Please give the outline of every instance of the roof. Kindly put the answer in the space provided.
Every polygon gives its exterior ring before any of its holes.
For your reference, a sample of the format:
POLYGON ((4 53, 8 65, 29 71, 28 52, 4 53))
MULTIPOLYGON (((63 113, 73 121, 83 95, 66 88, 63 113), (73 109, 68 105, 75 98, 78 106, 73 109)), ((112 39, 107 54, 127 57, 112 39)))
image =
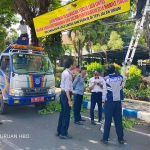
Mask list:
MULTIPOLYGON (((150 48, 148 48, 142 45, 138 45, 134 56, 135 59, 149 59, 150 57, 150 48)), ((108 59, 124 59, 127 51, 128 50, 127 48, 129 47, 125 47, 124 50, 118 50, 120 49, 113 50, 109 50, 105 51, 108 53, 107 54, 108 59)), ((85 57, 93 57, 97 58, 97 57, 101 58, 105 58, 106 56, 104 52, 104 51, 100 51, 100 52, 89 54, 82 55, 85 57)))

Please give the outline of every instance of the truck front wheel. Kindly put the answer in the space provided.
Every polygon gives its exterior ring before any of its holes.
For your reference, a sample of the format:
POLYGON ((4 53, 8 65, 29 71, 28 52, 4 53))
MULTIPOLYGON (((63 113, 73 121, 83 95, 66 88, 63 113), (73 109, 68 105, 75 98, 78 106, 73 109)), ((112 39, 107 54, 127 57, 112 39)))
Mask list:
POLYGON ((44 109, 46 106, 46 102, 42 102, 44 103, 39 103, 35 104, 35 108, 38 110, 44 109))
POLYGON ((2 94, 0 94, 0 115, 8 113, 7 112, 8 105, 5 103, 4 103, 2 94))

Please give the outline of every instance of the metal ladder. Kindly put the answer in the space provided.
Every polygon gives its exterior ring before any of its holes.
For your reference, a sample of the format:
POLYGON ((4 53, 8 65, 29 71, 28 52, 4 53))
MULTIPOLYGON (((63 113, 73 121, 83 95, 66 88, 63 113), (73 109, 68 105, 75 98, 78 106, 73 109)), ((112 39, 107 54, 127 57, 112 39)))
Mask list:
POLYGON ((128 73, 130 69, 132 61, 133 61, 134 56, 138 43, 140 36, 142 33, 143 27, 146 17, 146 13, 148 12, 150 0, 147 0, 146 5, 144 9, 144 11, 143 15, 141 19, 136 21, 136 26, 135 24, 134 32, 131 39, 128 49, 124 62, 122 63, 121 74, 123 75, 124 73, 128 73))

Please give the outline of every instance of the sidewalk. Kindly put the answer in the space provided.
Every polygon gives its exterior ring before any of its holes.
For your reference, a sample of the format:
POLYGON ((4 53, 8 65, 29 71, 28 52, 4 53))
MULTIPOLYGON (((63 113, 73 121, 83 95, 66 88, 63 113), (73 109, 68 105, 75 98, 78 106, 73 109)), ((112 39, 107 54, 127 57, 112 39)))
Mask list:
MULTIPOLYGON (((122 101, 122 112, 123 116, 130 116, 128 117, 138 118, 148 122, 150 122, 150 102, 141 101, 137 100, 125 99, 126 100, 122 101)), ((90 109, 90 103, 91 105, 90 101, 83 100, 83 104, 86 108, 90 109)), ((58 89, 57 87, 56 92, 57 96, 56 97, 59 95, 60 91, 59 87, 58 89)), ((86 93, 85 91, 85 95, 91 96, 90 95, 90 93, 86 93)), ((95 110, 98 110, 98 108, 96 104, 95 110)))

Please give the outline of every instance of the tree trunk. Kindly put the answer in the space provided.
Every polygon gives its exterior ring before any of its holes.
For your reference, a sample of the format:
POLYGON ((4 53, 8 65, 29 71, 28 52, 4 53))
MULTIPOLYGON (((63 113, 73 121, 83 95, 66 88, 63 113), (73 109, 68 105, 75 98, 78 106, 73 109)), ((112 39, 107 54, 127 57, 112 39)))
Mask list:
POLYGON ((104 51, 106 58, 106 63, 108 63, 108 59, 107 52, 105 49, 104 51))
POLYGON ((55 70, 54 68, 55 72, 55 82, 56 80, 56 64, 57 66, 56 61, 58 60, 54 59, 54 66, 55 70))
POLYGON ((31 32, 31 44, 34 46, 38 46, 38 37, 37 39, 35 29, 33 24, 29 25, 29 26, 31 29, 30 34, 31 32))

